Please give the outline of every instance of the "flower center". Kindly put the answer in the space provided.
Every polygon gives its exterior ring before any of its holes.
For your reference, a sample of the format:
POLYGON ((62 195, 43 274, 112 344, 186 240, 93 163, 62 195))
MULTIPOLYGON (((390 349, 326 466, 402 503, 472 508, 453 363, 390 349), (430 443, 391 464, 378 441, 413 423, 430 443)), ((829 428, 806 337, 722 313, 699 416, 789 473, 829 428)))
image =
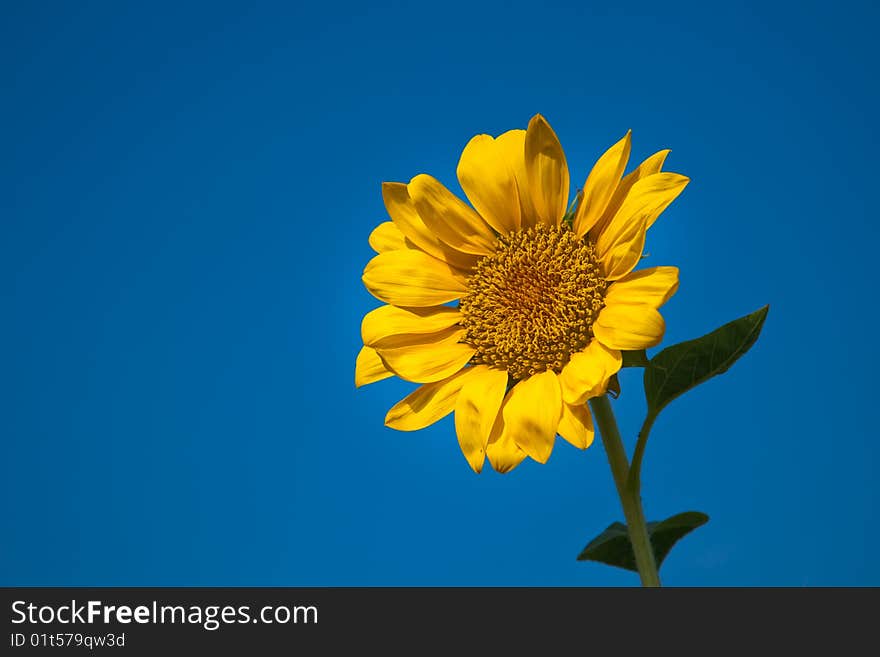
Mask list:
POLYGON ((548 369, 559 372, 573 354, 582 350, 592 338, 592 325, 603 306, 606 283, 592 244, 586 240, 580 240, 566 224, 556 228, 541 226, 515 231, 499 238, 497 252, 480 260, 468 280, 468 290, 461 299, 460 308, 466 333, 464 341, 477 350, 472 363, 489 365, 506 370, 515 381, 548 369))

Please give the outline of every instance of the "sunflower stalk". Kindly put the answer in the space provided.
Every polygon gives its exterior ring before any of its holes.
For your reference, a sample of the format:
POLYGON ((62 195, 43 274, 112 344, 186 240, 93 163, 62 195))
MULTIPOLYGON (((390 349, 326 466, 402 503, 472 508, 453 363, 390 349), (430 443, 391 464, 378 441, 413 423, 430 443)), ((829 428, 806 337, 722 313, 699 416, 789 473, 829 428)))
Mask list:
POLYGON ((641 501, 638 485, 627 484, 630 477, 630 467, 613 411, 607 395, 589 399, 589 404, 600 433, 625 516, 627 528, 641 582, 644 587, 657 587, 661 586, 653 549, 650 541, 641 501))

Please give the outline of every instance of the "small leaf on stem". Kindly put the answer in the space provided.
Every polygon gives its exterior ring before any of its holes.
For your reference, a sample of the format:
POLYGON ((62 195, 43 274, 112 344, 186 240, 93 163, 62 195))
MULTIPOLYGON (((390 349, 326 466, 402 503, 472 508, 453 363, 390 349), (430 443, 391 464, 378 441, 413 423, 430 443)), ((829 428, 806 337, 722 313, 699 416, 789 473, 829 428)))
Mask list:
MULTIPOLYGON (((615 522, 587 545, 576 559, 580 561, 594 561, 637 572, 635 557, 626 524, 615 522)), ((659 522, 647 522, 647 528, 658 569, 676 542, 692 531, 708 522, 709 518, 705 513, 691 511, 678 514, 659 522)))

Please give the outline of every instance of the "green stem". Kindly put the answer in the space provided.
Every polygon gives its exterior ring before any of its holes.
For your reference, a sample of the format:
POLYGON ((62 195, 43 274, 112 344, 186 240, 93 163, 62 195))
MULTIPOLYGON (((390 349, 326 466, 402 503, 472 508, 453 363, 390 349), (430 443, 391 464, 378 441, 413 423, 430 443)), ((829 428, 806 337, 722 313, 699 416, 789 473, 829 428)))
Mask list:
POLYGON ((638 435, 638 439, 634 451, 627 482, 628 489, 636 496, 640 496, 641 476, 641 467, 649 434, 656 416, 651 414, 648 414, 638 435))
POLYGON ((642 585, 646 587, 660 587, 660 581, 638 491, 628 484, 629 472, 629 464, 612 408, 607 395, 588 400, 601 435, 623 510, 642 585))

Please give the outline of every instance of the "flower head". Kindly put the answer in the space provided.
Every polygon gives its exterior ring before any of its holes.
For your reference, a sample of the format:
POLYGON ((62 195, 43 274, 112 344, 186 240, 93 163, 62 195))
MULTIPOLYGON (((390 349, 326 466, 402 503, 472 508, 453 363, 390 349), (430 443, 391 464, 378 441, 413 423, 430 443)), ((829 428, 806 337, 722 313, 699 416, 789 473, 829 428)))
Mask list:
POLYGON ((387 412, 386 425, 406 432, 424 428, 454 411, 458 441, 470 466, 479 473, 486 457, 498 472, 508 472, 528 456, 544 464, 550 456, 557 434, 582 450, 591 444, 595 429, 585 400, 603 394, 622 363, 622 351, 654 347, 662 338, 666 326, 658 310, 678 288, 678 268, 663 266, 633 271, 642 256, 646 231, 689 182, 685 176, 660 171, 668 151, 655 153, 623 177, 630 151, 630 133, 601 155, 586 180, 573 213, 568 215, 569 173, 561 145, 545 118, 536 114, 526 130, 513 130, 496 137, 477 135, 465 147, 456 172, 470 207, 431 176, 420 174, 407 183, 383 183, 383 197, 390 218, 371 233, 369 242, 378 254, 366 266, 362 279, 369 292, 386 304, 365 315, 362 325, 363 348, 357 357, 355 383, 359 386, 395 375, 422 385, 387 412))

